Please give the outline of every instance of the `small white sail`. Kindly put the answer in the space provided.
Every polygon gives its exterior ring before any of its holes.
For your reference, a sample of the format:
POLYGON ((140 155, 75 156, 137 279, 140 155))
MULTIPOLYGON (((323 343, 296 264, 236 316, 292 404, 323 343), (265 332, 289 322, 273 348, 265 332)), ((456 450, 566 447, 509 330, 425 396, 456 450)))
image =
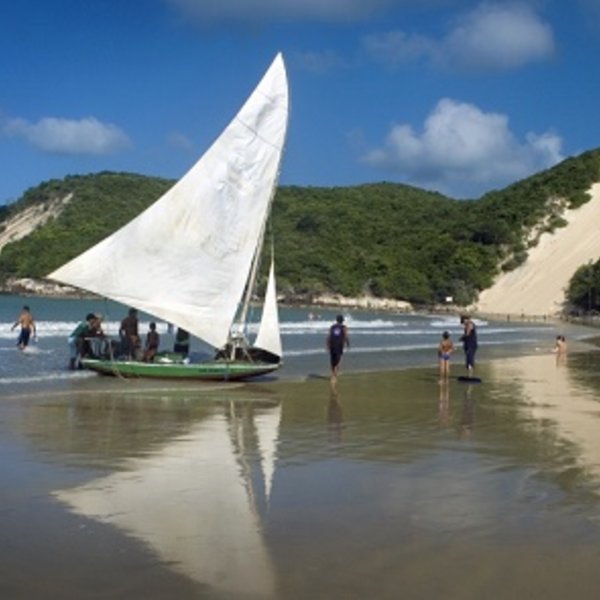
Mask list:
POLYGON ((148 209, 115 233, 49 275, 50 279, 81 288, 136 308, 183 328, 215 347, 221 347, 226 343, 262 234, 277 181, 288 122, 288 86, 283 58, 279 53, 255 90, 230 124, 191 170, 148 209))
POLYGON ((269 352, 279 357, 283 355, 280 331, 277 302, 274 263, 272 259, 271 263, 260 325, 254 345, 255 347, 269 352))

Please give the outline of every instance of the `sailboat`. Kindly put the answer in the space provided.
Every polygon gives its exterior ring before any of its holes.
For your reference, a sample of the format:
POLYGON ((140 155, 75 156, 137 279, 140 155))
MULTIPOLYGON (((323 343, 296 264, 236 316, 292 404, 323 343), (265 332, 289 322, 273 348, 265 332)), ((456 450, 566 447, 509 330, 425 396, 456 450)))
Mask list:
POLYGON ((255 290, 267 223, 278 180, 287 129, 289 108, 287 75, 282 55, 278 54, 253 92, 227 127, 193 167, 171 188, 148 208, 119 230, 48 275, 49 279, 85 290, 135 308, 187 331, 215 349, 215 359, 193 364, 167 356, 148 362, 122 359, 113 355, 83 359, 82 366, 108 375, 185 379, 238 380, 273 372, 281 365, 282 349, 277 308, 274 260, 272 255, 261 322, 253 346, 248 341, 248 317, 250 301, 255 290))

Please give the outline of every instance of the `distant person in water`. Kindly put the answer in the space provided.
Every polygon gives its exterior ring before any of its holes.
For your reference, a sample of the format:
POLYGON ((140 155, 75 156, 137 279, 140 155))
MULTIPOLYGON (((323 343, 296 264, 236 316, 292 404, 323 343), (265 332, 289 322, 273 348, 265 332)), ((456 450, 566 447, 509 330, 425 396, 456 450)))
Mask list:
POLYGON ((557 354, 561 354, 561 355, 566 353, 567 349, 566 339, 564 335, 557 335, 556 338, 555 346, 553 351, 557 354))
POLYGON ((32 335, 35 338, 37 334, 34 318, 28 305, 24 305, 17 319, 11 328, 11 332, 18 326, 20 326, 20 331, 17 343, 18 347, 23 351, 28 345, 32 335))
POLYGON ((156 329, 156 323, 152 321, 149 325, 149 330, 147 334, 143 358, 144 362, 152 362, 158 350, 160 342, 160 337, 156 329))
POLYGON ((438 347, 438 353, 440 376, 441 380, 448 380, 450 373, 450 357, 454 349, 454 345, 451 339, 448 331, 444 331, 438 347))
POLYGON ((460 320, 463 327, 463 334, 460 338, 463 344, 463 348, 465 355, 465 364, 469 378, 473 376, 475 365, 475 357, 478 347, 477 332, 475 324, 468 315, 462 315, 460 320))
POLYGON ((178 328, 175 335, 174 352, 180 354, 185 358, 187 358, 189 354, 190 342, 190 336, 189 332, 182 328, 178 328))
POLYGON ((130 359, 135 358, 140 344, 138 329, 138 311, 134 308, 130 308, 127 316, 121 322, 119 332, 121 343, 121 353, 130 359))
POLYGON ((330 327, 326 342, 326 346, 329 352, 330 356, 331 377, 332 381, 336 381, 339 374, 339 367, 345 347, 349 349, 350 345, 349 337, 346 325, 344 323, 344 318, 342 314, 336 316, 336 322, 330 327))

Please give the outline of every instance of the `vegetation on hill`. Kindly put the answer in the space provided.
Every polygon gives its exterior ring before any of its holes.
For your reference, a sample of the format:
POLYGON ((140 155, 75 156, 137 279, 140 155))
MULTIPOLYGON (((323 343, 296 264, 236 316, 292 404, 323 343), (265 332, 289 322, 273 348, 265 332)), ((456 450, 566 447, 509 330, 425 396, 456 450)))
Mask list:
POLYGON ((125 224, 150 204, 173 184, 169 180, 130 174, 103 172, 95 175, 79 176, 69 176, 62 180, 51 180, 29 190, 3 214, 3 220, 35 203, 49 206, 54 199, 74 195, 57 218, 53 219, 23 239, 5 246, 0 255, 0 279, 5 281, 7 277, 22 277, 43 278, 50 272, 125 224))
MULTIPOLYGON (((489 193, 476 201, 461 201, 405 185, 384 183, 347 187, 327 188, 286 186, 279 189, 274 200, 271 228, 275 243, 279 288, 285 295, 306 297, 326 292, 354 296, 366 293, 423 304, 442 302, 450 295, 456 303, 466 304, 474 300, 479 290, 489 287, 500 269, 511 270, 526 260, 528 248, 537 243, 540 234, 566 224, 560 216, 565 207, 576 207, 590 199, 586 192, 594 182, 600 181, 600 151, 591 151, 501 190, 489 193)), ((0 211, 0 223, 33 203, 49 204, 54 200, 72 194, 72 198, 60 214, 25 238, 7 245, 0 254, 0 280, 12 277, 42 277, 121 226, 160 196, 173 182, 168 180, 123 173, 106 173, 67 177, 63 180, 53 180, 27 191, 18 202, 0 211)))
POLYGON ((476 298, 478 291, 490 286, 499 269, 512 270, 527 259, 527 249, 536 243, 540 234, 566 224, 561 215, 563 209, 576 207, 589 200, 588 190, 594 182, 600 181, 600 150, 566 160, 553 168, 474 201, 459 201, 399 184, 377 184, 343 188, 281 188, 274 206, 274 229, 277 249, 279 288, 290 293, 336 292, 351 297, 368 291, 374 295, 407 300, 417 304, 442 302, 450 296, 459 304, 467 304, 476 298))
POLYGON ((572 312, 581 313, 600 313, 600 261, 580 266, 572 278, 566 294, 568 303, 571 305, 572 312))

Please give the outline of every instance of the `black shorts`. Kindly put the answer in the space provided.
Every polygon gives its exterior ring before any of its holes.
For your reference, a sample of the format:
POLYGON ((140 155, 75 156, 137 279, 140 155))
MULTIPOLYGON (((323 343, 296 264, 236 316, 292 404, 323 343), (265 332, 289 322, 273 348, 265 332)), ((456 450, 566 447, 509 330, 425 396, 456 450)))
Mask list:
POLYGON ((17 345, 21 345, 24 347, 28 346, 30 339, 31 334, 31 330, 28 328, 22 328, 20 332, 20 334, 18 338, 17 345))
POLYGON ((475 354, 477 349, 475 348, 466 348, 465 351, 466 366, 467 368, 476 366, 475 365, 475 354))
POLYGON ((337 350, 330 350, 330 364, 332 369, 338 366, 341 360, 343 354, 343 350, 339 350, 335 349, 337 350))

